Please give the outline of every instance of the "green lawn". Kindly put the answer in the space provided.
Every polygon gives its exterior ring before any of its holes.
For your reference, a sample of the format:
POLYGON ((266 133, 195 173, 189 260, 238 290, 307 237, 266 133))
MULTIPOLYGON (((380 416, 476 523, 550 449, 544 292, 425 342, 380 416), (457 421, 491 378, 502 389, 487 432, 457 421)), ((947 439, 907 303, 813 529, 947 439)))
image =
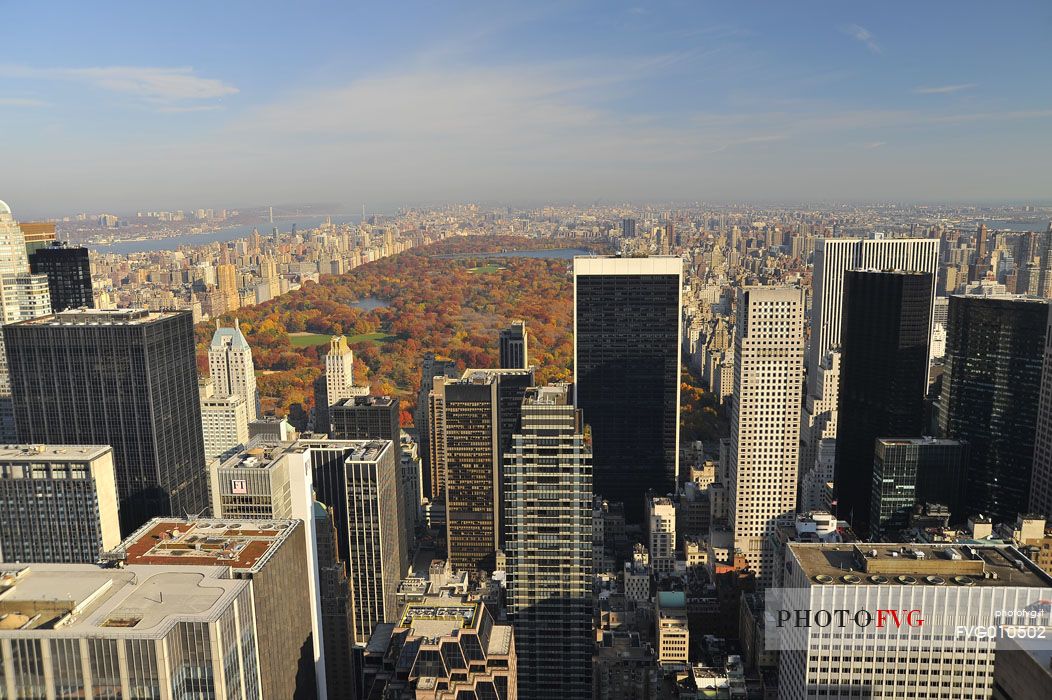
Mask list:
POLYGON ((490 274, 494 273, 505 268, 492 263, 490 263, 480 267, 471 268, 469 271, 473 273, 490 274))
POLYGON ((289 339, 292 347, 306 347, 325 344, 329 342, 331 336, 323 334, 317 334, 301 332, 289 333, 289 339))
POLYGON ((352 345, 359 342, 382 342, 395 337, 395 336, 381 331, 367 334, 359 334, 347 337, 348 344, 352 345))
MULTIPOLYGON (((325 344, 329 342, 331 337, 330 335, 309 333, 305 332, 289 333, 290 343, 292 347, 306 347, 325 344)), ((346 337, 348 344, 353 344, 361 342, 382 342, 394 336, 384 332, 373 332, 375 333, 359 334, 346 337)))

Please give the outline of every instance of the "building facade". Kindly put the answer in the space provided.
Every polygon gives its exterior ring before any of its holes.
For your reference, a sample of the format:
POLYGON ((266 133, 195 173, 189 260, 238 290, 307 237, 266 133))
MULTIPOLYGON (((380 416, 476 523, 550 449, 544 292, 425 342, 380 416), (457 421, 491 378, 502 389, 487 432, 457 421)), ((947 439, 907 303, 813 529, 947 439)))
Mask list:
POLYGON ((94 307, 93 291, 88 249, 84 247, 73 247, 64 242, 57 241, 46 247, 40 248, 28 255, 31 273, 46 275, 49 289, 51 308, 56 313, 70 309, 94 307))
POLYGON ((123 309, 70 311, 4 327, 18 433, 22 442, 48 444, 105 444, 113 447, 123 533, 130 533, 153 516, 204 512, 208 499, 192 318, 189 311, 157 312, 123 309))
POLYGON ((119 509, 115 479, 112 448, 105 446, 83 445, 11 445, 0 448, 0 561, 13 562, 70 563, 95 563, 103 551, 113 548, 120 542, 119 509))
POLYGON ((251 581, 232 578, 228 566, 129 566, 120 570, 88 564, 35 564, 27 566, 0 564, 0 590, 4 595, 0 608, 8 624, 0 626, 0 694, 6 698, 108 697, 113 698, 239 698, 261 700, 266 696, 261 685, 258 642, 269 630, 258 626, 254 613, 254 594, 251 581))
POLYGON ((870 522, 869 533, 875 541, 896 541, 899 532, 908 528, 910 516, 916 504, 935 503, 946 505, 955 521, 963 521, 963 500, 968 459, 967 445, 955 440, 927 438, 878 438, 876 442, 871 490, 870 522))
POLYGON ((235 326, 231 328, 217 327, 208 350, 209 373, 214 385, 215 396, 220 398, 235 395, 239 396, 244 400, 249 421, 256 420, 260 414, 258 393, 253 360, 250 346, 240 329, 239 324, 235 319, 235 326))
POLYGON ((591 449, 586 445, 568 385, 527 389, 522 408, 522 425, 504 459, 504 474, 506 580, 508 619, 514 624, 518 659, 518 688, 521 699, 589 697, 592 680, 593 629, 591 449))
POLYGON ((939 426, 942 436, 968 442, 970 454, 965 503, 966 515, 983 514, 997 521, 1010 521, 1028 509, 1029 503, 1048 310, 1047 300, 1014 296, 955 296, 950 297, 946 363, 939 400, 939 426))
POLYGON ((746 287, 739 292, 734 355, 735 376, 731 410, 731 434, 729 464, 730 527, 733 533, 734 547, 740 549, 761 582, 769 579, 773 554, 765 544, 778 524, 791 524, 796 508, 804 344, 803 329, 803 296, 800 289, 787 287, 746 287))
POLYGON ((870 525, 870 502, 873 485, 874 444, 877 438, 914 437, 924 434, 924 401, 927 385, 933 276, 927 273, 850 271, 844 275, 844 296, 841 369, 834 481, 838 517, 849 522, 857 533, 867 533, 870 525))
POLYGON ((529 367, 528 350, 528 334, 525 321, 520 320, 514 322, 507 328, 501 330, 499 336, 499 366, 503 369, 525 369, 529 367))
POLYGON ((674 257, 616 258, 602 257, 578 257, 574 259, 574 374, 577 407, 581 409, 593 436, 595 492, 608 500, 624 502, 627 521, 641 525, 643 517, 643 499, 647 490, 663 493, 672 493, 678 473, 679 404, 681 357, 682 258, 674 257))
POLYGON ((211 397, 201 400, 202 430, 205 459, 209 462, 215 459, 226 459, 245 446, 249 441, 247 404, 241 396, 233 395, 222 397, 211 397))

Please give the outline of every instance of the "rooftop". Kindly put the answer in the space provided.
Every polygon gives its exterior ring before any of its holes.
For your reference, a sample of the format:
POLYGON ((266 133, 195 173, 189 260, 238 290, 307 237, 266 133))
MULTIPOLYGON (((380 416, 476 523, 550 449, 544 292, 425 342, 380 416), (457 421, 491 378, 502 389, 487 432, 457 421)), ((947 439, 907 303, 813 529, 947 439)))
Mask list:
POLYGON ((474 629, 479 623, 482 604, 477 602, 465 602, 458 599, 434 596, 418 602, 407 603, 402 612, 398 627, 410 629, 412 634, 429 639, 436 639, 454 634, 454 632, 463 628, 474 629))
POLYGON ((391 442, 380 440, 337 440, 326 437, 314 437, 312 438, 301 438, 294 443, 291 449, 304 448, 323 450, 343 450, 349 453, 346 457, 350 460, 361 462, 375 462, 381 458, 385 450, 390 449, 391 442))
POLYGON ((87 564, 34 564, 30 565, 0 564, 0 638, 55 636, 123 637, 127 636, 161 638, 179 621, 210 621, 250 584, 246 581, 227 578, 228 569, 221 567, 130 566, 120 569, 87 564))
POLYGON ((206 518, 189 520, 170 518, 155 518, 125 540, 121 546, 127 564, 195 565, 202 566, 228 566, 236 570, 255 572, 261 569, 274 551, 295 531, 300 520, 227 520, 206 518))
POLYGON ((184 314, 189 315, 189 311, 151 311, 144 309, 111 309, 79 308, 24 321, 12 325, 25 326, 93 326, 142 325, 184 314))
POLYGON ((788 547, 793 557, 798 561, 805 576, 816 585, 944 585, 977 586, 1052 587, 1052 578, 1013 547, 1000 545, 931 544, 870 544, 789 543, 788 547))
POLYGON ((539 405, 561 406, 570 404, 569 395, 569 387, 565 383, 556 385, 528 388, 524 396, 524 404, 539 405))
POLYGON ((366 395, 364 396, 356 396, 340 400, 330 408, 343 407, 375 406, 382 407, 390 407, 395 400, 389 396, 378 396, 366 395))
POLYGON ((48 461, 52 462, 83 461, 91 461, 112 451, 111 447, 107 445, 56 445, 34 444, 9 444, 0 446, 0 462, 33 462, 48 461))

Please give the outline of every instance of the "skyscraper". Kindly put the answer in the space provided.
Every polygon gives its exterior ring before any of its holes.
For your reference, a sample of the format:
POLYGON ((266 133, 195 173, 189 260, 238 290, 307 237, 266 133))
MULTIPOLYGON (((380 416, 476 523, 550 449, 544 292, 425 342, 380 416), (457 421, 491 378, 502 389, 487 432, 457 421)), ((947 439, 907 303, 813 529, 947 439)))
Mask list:
POLYGON ((500 525, 499 480, 500 457, 498 379, 493 373, 479 372, 456 381, 436 376, 430 399, 431 411, 431 430, 432 500, 444 494, 446 501, 448 558, 455 570, 493 569, 495 552, 499 546, 500 525))
POLYGON ((591 452, 585 441, 567 385, 527 389, 522 406, 522 425, 504 458, 504 492, 506 535, 508 616, 515 628, 519 657, 518 685, 521 698, 589 698, 594 637, 592 630, 592 521, 591 452))
POLYGON ((345 337, 341 335, 331 338, 329 351, 325 360, 325 370, 326 390, 328 405, 332 405, 343 399, 350 398, 359 394, 355 391, 353 366, 354 362, 354 353, 349 347, 345 337))
POLYGON ((422 491, 425 497, 433 501, 437 493, 436 486, 432 481, 433 468, 431 462, 432 449, 430 438, 432 432, 431 423, 431 410, 429 397, 434 385, 435 376, 452 377, 456 376, 456 363, 452 360, 440 358, 433 353, 425 353, 421 367, 421 381, 414 419, 414 425, 417 431, 422 474, 422 491))
POLYGON ((110 697, 183 698, 192 697, 227 698, 227 688, 240 688, 242 693, 234 697, 261 698, 260 645, 267 636, 280 636, 283 631, 266 628, 254 618, 252 581, 233 579, 227 566, 129 566, 125 568, 104 567, 93 564, 1 564, 0 571, 5 593, 4 616, 11 622, 22 620, 21 626, 5 625, 0 631, 0 686, 8 698, 110 697))
POLYGON ((1043 363, 1039 396, 1039 403, 1034 442, 1033 468, 1030 491, 1029 512, 1041 515, 1052 521, 1052 340, 1052 306, 1050 306, 1049 316, 1043 355, 1043 363))
POLYGON ((32 273, 46 275, 50 294, 51 308, 55 312, 79 308, 94 308, 94 302, 88 249, 84 247, 69 247, 65 241, 55 241, 49 246, 37 249, 28 257, 32 273))
POLYGON ((924 438, 878 438, 875 445, 870 514, 871 520, 868 532, 874 541, 897 541, 898 533, 909 526, 909 518, 915 504, 936 503, 947 506, 956 520, 960 520, 967 455, 967 445, 955 440, 924 438))
POLYGON ((220 398, 235 395, 239 396, 245 401, 248 421, 256 420, 259 414, 259 400, 251 348, 240 329, 239 322, 235 320, 234 328, 217 327, 212 339, 208 352, 209 372, 213 382, 215 396, 220 398))
POLYGON ((997 522, 1008 521, 1028 511, 1048 310, 1047 300, 1006 295, 990 296, 950 296, 946 360, 939 406, 939 428, 943 436, 968 442, 970 454, 965 504, 966 515, 983 514, 997 522))
POLYGON ((633 218, 623 218, 621 224, 621 229, 622 237, 627 238, 636 238, 636 227, 637 221, 633 218))
POLYGON ((108 446, 88 445, 12 445, 0 448, 0 562, 93 563, 98 561, 101 552, 113 548, 120 543, 119 510, 115 481, 112 449, 108 446))
POLYGON ((218 291, 222 299, 224 312, 230 312, 240 308, 240 295, 236 268, 233 264, 227 263, 223 263, 216 266, 217 285, 218 291))
POLYGON ((672 492, 678 472, 678 458, 681 325, 680 318, 683 261, 678 257, 619 258, 606 257, 578 257, 574 259, 574 367, 576 402, 591 429, 593 440, 595 493, 611 501, 624 501, 626 520, 640 524, 643 516, 643 500, 646 490, 664 493, 672 492))
POLYGON ((499 338, 499 352, 500 368, 505 369, 525 369, 529 366, 528 355, 528 337, 525 321, 516 321, 510 326, 500 331, 499 338))
POLYGON ((396 447, 399 443, 401 430, 399 422, 400 408, 400 399, 387 396, 366 396, 346 398, 334 403, 330 406, 330 437, 339 440, 389 440, 394 442, 396 447))
POLYGON ((769 536, 778 525, 792 523, 796 507, 804 343, 803 332, 803 295, 800 289, 788 287, 746 287, 739 291, 734 353, 734 389, 731 406, 730 477, 730 521, 735 548, 740 550, 762 583, 770 582, 773 553, 769 546, 769 536))
POLYGON ((314 476, 314 486, 317 499, 332 509, 341 561, 346 562, 350 581, 352 617, 354 622, 351 641, 362 646, 367 642, 376 624, 392 618, 396 613, 396 593, 398 585, 408 568, 406 543, 400 536, 404 531, 397 491, 399 477, 397 445, 387 441, 350 441, 305 439, 297 442, 297 446, 308 448, 314 476))
POLYGON ((113 447, 123 533, 129 533, 153 516, 203 512, 208 502, 193 328, 190 312, 154 312, 126 309, 69 311, 3 327, 13 391, 16 423, 21 442, 52 444, 107 444, 113 447))
POLYGON ((809 374, 809 391, 813 393, 816 370, 827 353, 841 346, 844 279, 846 271, 856 269, 905 270, 930 273, 936 278, 938 270, 939 239, 857 239, 839 238, 818 240, 815 247, 810 341, 807 367, 809 374))
POLYGON ((869 531, 875 442, 877 438, 917 437, 924 434, 924 401, 927 385, 933 277, 930 273, 858 271, 848 271, 844 279, 844 295, 841 372, 834 481, 838 517, 849 521, 856 531, 863 534, 869 531))
POLYGON ((201 400, 202 430, 205 459, 209 462, 214 459, 225 459, 247 444, 249 440, 247 409, 245 401, 240 395, 219 397, 212 396, 201 400))
MULTIPOLYGON (((51 313, 47 276, 30 274, 25 238, 21 228, 13 218, 11 210, 7 204, 0 200, 0 324, 9 324, 42 316, 51 313)), ((16 441, 11 388, 6 355, 0 346, 0 440, 10 443, 16 441)))

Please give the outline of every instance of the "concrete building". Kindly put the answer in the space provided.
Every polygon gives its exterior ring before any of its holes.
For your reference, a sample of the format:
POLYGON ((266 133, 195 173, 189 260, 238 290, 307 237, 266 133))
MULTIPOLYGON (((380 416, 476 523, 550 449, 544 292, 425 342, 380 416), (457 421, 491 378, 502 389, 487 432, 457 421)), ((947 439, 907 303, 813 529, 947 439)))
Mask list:
POLYGON ((408 569, 408 558, 398 496, 399 466, 396 444, 389 441, 347 441, 312 439, 301 439, 296 443, 297 449, 307 448, 312 468, 316 498, 332 509, 340 560, 346 563, 352 597, 351 603, 354 626, 352 638, 354 644, 365 645, 377 624, 390 620, 397 613, 396 594, 399 583, 408 569))
POLYGON ((788 544, 785 586, 793 590, 774 611, 769 603, 767 613, 784 624, 767 626, 768 637, 779 645, 779 697, 792 700, 816 697, 820 688, 830 697, 891 697, 902 694, 907 683, 910 696, 959 700, 990 698, 994 679, 996 635, 968 633, 978 627, 1008 625, 1047 626, 1049 613, 1036 604, 1052 595, 1052 579, 1012 547, 989 545, 899 545, 867 544, 788 544), (844 625, 831 623, 823 627, 815 612, 845 610, 844 625), (789 623, 798 608, 817 624, 789 623), (887 610, 895 610, 899 618, 895 625, 887 610), (882 608, 887 621, 877 627, 882 608), (871 617, 854 614, 866 610, 871 617))
POLYGON ((658 575, 664 575, 671 574, 675 567, 676 539, 676 507, 672 500, 666 497, 653 497, 646 500, 646 514, 648 542, 648 548, 652 570, 658 575))
POLYGON ((529 368, 528 347, 528 334, 525 321, 520 320, 512 323, 512 325, 500 331, 499 338, 499 366, 503 369, 525 369, 529 368))
POLYGON ((796 508, 803 371, 803 295, 798 288, 745 287, 739 294, 735 344, 735 378, 732 408, 729 465, 730 526, 735 549, 740 549, 762 584, 769 580, 772 554, 764 545, 777 524, 791 524, 796 508))
POLYGON ((120 542, 119 513, 112 450, 109 446, 83 445, 9 445, 0 448, 0 561, 14 562, 69 563, 95 563, 101 552, 113 548, 120 542))
POLYGON ((331 406, 343 400, 367 393, 368 387, 356 387, 354 383, 354 352, 349 348, 346 338, 342 335, 331 338, 330 347, 325 360, 325 378, 327 405, 331 406))
MULTIPOLYGON (((0 323, 5 324, 28 320, 51 313, 50 300, 46 275, 31 275, 27 251, 27 245, 22 227, 14 220, 10 207, 0 200, 0 323)), ((0 339, 0 441, 10 443, 17 441, 16 428, 7 360, 2 341, 0 339)))
POLYGON ((536 699, 587 697, 592 687, 593 618, 591 449, 586 445, 582 428, 567 385, 528 389, 522 404, 522 425, 504 459, 504 477, 506 581, 508 619, 514 625, 518 655, 518 695, 525 700, 536 699), (553 523, 558 523, 558 537, 553 537, 553 523))
POLYGON ((208 350, 209 373, 214 385, 215 396, 220 398, 234 395, 239 396, 245 401, 248 422, 256 420, 260 414, 259 399, 251 349, 236 320, 233 328, 217 327, 208 350))
POLYGON ((681 320, 683 260, 679 257, 616 258, 595 256, 574 258, 574 377, 577 407, 581 409, 594 438, 594 490, 606 499, 624 503, 627 522, 643 524, 645 492, 672 493, 679 473, 680 383, 682 332, 681 320))
POLYGON ((15 416, 20 442, 48 444, 105 444, 113 447, 123 535, 129 534, 152 517, 204 512, 208 499, 192 317, 189 311, 153 312, 141 309, 91 310, 68 311, 3 327, 14 399, 15 416))
POLYGON ((7 698, 168 698, 199 697, 259 700, 265 696, 261 675, 259 643, 264 636, 281 634, 255 620, 255 594, 252 581, 232 577, 228 566, 190 565, 132 565, 119 569, 86 564, 34 564, 27 566, 0 564, 0 694, 7 698))
POLYGON ((433 502, 441 492, 433 482, 434 470, 431 461, 433 451, 430 441, 432 432, 431 421, 431 409, 429 397, 434 385, 434 378, 438 376, 452 378, 456 376, 456 363, 448 359, 439 357, 432 353, 425 353, 421 367, 421 381, 413 424, 417 430, 421 462, 422 490, 424 497, 433 502))
POLYGON ((227 567, 232 578, 250 581, 252 585, 251 600, 256 627, 261 698, 274 700, 289 698, 308 700, 317 697, 317 689, 309 578, 309 562, 304 524, 298 520, 249 521, 243 523, 211 519, 158 519, 149 522, 122 543, 117 554, 125 567, 148 566, 172 567, 227 567))
POLYGON ((231 456, 241 449, 249 442, 248 419, 248 407, 244 399, 236 394, 228 396, 204 398, 201 402, 202 431, 205 458, 207 462, 217 459, 223 460, 231 456))
POLYGON ((449 559, 455 570, 493 569, 495 552, 499 548, 500 522, 500 458, 498 380, 493 373, 477 373, 459 381, 436 376, 430 398, 430 427, 432 501, 444 494, 447 508, 447 547, 449 559))
POLYGON ((1052 634, 1052 629, 1046 628, 1043 638, 1029 639, 1004 638, 998 641, 995 657, 992 700, 1043 700, 1052 696, 1052 651, 1047 642, 1052 634))
POLYGON ((399 444, 401 431, 399 422, 400 408, 399 399, 388 396, 376 396, 366 395, 339 399, 330 403, 329 412, 330 427, 329 434, 331 438, 338 440, 390 440, 399 444))
POLYGON ((655 610, 655 636, 658 661, 663 665, 687 664, 689 660, 689 630, 686 598, 684 592, 662 591, 657 594, 655 610))
POLYGON ((814 382, 814 392, 808 392, 804 401, 804 410, 801 423, 800 474, 804 475, 814 468, 818 457, 819 445, 822 440, 835 440, 837 433, 838 406, 840 391, 841 352, 837 351, 830 351, 814 371, 817 376, 814 382))
POLYGON ((378 625, 369 640, 363 655, 363 691, 360 697, 394 700, 460 700, 464 698, 489 698, 493 700, 514 700, 517 696, 517 656, 514 631, 511 625, 496 623, 484 604, 459 597, 425 596, 422 600, 405 605, 396 622, 378 625))

